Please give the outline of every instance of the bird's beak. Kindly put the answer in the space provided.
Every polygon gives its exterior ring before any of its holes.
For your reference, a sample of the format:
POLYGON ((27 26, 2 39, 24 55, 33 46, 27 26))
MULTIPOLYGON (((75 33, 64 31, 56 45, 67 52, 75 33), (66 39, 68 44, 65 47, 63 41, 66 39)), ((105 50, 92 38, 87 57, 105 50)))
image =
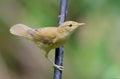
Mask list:
POLYGON ((80 25, 85 25, 85 23, 80 23, 77 25, 82 26, 80 25))

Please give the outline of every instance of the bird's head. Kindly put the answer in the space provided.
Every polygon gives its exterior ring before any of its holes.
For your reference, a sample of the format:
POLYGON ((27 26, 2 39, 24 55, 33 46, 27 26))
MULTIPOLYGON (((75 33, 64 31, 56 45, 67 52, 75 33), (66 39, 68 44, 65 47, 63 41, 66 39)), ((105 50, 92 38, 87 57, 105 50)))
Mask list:
POLYGON ((86 23, 80 23, 73 21, 67 21, 63 23, 58 27, 61 32, 71 33, 72 32, 79 27, 85 24, 86 23))

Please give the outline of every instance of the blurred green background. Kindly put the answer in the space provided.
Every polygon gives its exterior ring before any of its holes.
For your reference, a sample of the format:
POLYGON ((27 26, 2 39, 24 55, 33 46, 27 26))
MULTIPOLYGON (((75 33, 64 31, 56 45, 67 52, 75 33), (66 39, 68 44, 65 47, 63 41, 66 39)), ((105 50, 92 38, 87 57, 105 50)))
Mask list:
MULTIPOLYGON (((73 20, 79 22, 85 22, 86 24, 85 26, 78 29, 71 37, 65 45, 64 63, 65 71, 64 69, 63 75, 63 79, 120 79, 120 0, 69 0, 68 11, 67 20, 73 20)), ((57 26, 59 10, 59 0, 0 0, 0 79, 52 79, 53 75, 53 69, 51 65, 48 61, 44 56, 44 52, 38 48, 37 48, 35 44, 23 38, 15 36, 11 34, 10 34, 9 30, 11 26, 18 23, 22 23, 29 26, 34 28, 39 27, 53 26, 57 26)), ((51 53, 51 56, 54 57, 54 53, 51 53)))

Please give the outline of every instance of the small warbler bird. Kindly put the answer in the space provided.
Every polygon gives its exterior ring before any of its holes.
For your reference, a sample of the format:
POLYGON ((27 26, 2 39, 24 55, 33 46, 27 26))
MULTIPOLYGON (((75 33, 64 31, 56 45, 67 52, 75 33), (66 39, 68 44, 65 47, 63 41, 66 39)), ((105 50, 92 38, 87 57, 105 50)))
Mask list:
POLYGON ((14 35, 21 36, 26 38, 36 43, 38 47, 45 51, 46 53, 45 52, 45 56, 53 65, 53 66, 60 70, 63 70, 63 66, 59 66, 55 64, 52 61, 48 56, 48 54, 50 51, 51 50, 63 45, 66 41, 73 31, 74 31, 80 26, 86 24, 84 23, 80 23, 72 21, 67 21, 63 23, 58 27, 50 27, 40 28, 36 28, 34 29, 27 26, 23 24, 17 24, 11 27, 10 29, 10 33, 12 33, 14 35))

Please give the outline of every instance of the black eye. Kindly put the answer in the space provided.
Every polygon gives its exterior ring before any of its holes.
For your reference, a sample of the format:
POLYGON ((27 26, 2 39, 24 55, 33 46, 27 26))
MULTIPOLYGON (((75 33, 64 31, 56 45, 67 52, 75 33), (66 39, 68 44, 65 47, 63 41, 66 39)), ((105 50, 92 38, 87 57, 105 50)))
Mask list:
POLYGON ((67 26, 71 27, 74 25, 70 24, 67 26))

